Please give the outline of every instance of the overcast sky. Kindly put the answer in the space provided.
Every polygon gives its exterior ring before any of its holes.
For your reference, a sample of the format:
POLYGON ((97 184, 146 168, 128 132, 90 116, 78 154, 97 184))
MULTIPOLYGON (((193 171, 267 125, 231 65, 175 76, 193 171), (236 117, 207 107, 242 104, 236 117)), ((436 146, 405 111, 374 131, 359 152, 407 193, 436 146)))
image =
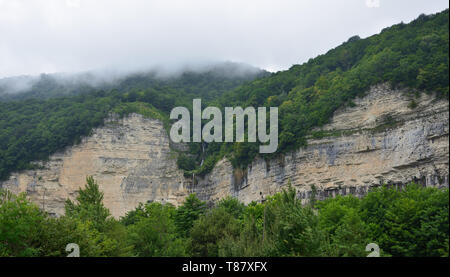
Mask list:
POLYGON ((75 72, 97 69, 117 69, 136 70, 158 65, 182 65, 193 63, 215 61, 232 61, 246 63, 272 71, 287 69, 293 64, 301 63, 338 45, 354 35, 366 37, 379 32, 385 27, 401 22, 409 22, 422 13, 436 13, 449 7, 447 0, 268 0, 68 0, 0 0, 0 78, 15 75, 60 72, 75 72))

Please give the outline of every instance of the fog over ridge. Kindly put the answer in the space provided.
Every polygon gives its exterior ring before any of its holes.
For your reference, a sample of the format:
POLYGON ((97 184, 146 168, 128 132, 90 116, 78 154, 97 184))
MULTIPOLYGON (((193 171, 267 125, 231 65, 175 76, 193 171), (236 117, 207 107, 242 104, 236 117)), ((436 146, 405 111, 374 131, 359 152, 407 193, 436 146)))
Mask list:
POLYGON ((24 75, 37 75, 44 73, 66 72, 70 73, 106 69, 133 71, 161 65, 170 65, 174 67, 186 64, 202 64, 217 60, 240 62, 271 71, 286 70, 294 64, 300 64, 339 45, 356 34, 363 38, 379 32, 384 28, 402 22, 408 23, 422 13, 429 14, 438 12, 448 8, 448 1, 442 0, 398 0, 394 1, 382 0, 373 1, 369 0, 249 0, 243 1, 235 0, 85 0, 0 0, 0 78, 24 75))
POLYGON ((50 82, 57 86, 64 88, 73 87, 82 87, 94 89, 111 89, 128 78, 139 77, 150 77, 159 80, 164 80, 174 78, 178 78, 183 74, 198 74, 209 73, 215 76, 226 78, 253 78, 260 74, 269 74, 266 71, 243 63, 227 62, 206 62, 202 63, 173 65, 168 64, 151 67, 146 69, 142 68, 141 69, 129 70, 121 68, 107 68, 75 73, 65 72, 48 74, 15 76, 13 77, 0 78, 0 96, 20 94, 32 92, 33 87, 37 85, 41 82, 50 82))

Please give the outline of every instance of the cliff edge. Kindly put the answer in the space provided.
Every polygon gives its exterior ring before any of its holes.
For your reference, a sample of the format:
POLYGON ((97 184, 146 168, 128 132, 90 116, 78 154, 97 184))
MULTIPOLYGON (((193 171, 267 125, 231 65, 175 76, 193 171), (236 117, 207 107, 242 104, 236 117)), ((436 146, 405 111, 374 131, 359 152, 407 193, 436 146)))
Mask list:
POLYGON ((205 176, 185 178, 182 171, 177 168, 176 153, 172 152, 168 135, 160 121, 134 114, 122 119, 113 116, 107 119, 104 126, 93 130, 92 135, 83 139, 81 143, 51 156, 48 162, 39 162, 40 169, 15 173, 0 186, 15 193, 26 192, 30 198, 44 210, 55 215, 64 214, 64 203, 67 198, 74 199, 79 188, 84 186, 86 176, 91 175, 95 178, 104 194, 104 203, 114 216, 118 217, 135 208, 139 202, 157 201, 179 205, 189 193, 196 193, 201 199, 213 202, 228 195, 234 196, 246 203, 253 201, 263 201, 267 196, 279 191, 290 182, 298 190, 298 196, 306 201, 314 190, 318 199, 338 195, 353 194, 361 197, 372 187, 382 184, 402 185, 413 180, 427 186, 449 187, 449 102, 445 99, 439 99, 424 93, 415 98, 405 90, 395 90, 384 84, 371 88, 364 97, 356 99, 353 105, 337 111, 329 124, 313 131, 308 141, 308 146, 267 161, 259 157, 245 170, 235 170, 226 158, 218 162, 213 171, 205 176))

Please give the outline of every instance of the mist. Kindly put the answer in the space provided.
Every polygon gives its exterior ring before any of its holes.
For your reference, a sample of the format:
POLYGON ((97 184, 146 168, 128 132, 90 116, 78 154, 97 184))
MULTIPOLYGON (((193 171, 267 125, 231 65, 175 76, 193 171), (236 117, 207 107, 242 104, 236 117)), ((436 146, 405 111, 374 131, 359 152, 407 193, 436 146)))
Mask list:
MULTIPOLYGON (((448 8, 448 2, 443 0, 421 1, 398 0, 394 1, 380 0, 303 0, 248 0, 244 1, 230 0, 162 0, 145 1, 138 0, 0 0, 0 78, 25 75, 38 76, 42 73, 61 73, 70 75, 79 72, 92 72, 89 82, 94 84, 108 82, 128 74, 157 68, 160 75, 171 75, 189 68, 198 70, 225 61, 248 64, 273 72, 287 69, 294 64, 302 63, 337 46, 355 34, 363 38, 379 32, 384 28, 403 21, 407 23, 422 13, 428 14, 438 12, 448 8)), ((25 78, 21 84, 4 81, 11 91, 21 91, 37 78, 25 78)), ((75 77, 63 80, 77 80, 75 77)))
POLYGON ((251 80, 258 77, 268 75, 268 72, 246 64, 229 62, 211 62, 207 63, 199 63, 172 65, 164 65, 141 69, 104 69, 73 73, 56 73, 27 76, 8 77, 0 79, 0 98, 19 96, 19 94, 34 94, 38 91, 42 91, 42 87, 51 90, 71 91, 72 93, 86 91, 90 89, 99 90, 107 90, 115 88, 128 79, 136 77, 149 78, 156 80, 165 81, 181 77, 182 74, 200 74, 207 73, 220 78, 251 80))

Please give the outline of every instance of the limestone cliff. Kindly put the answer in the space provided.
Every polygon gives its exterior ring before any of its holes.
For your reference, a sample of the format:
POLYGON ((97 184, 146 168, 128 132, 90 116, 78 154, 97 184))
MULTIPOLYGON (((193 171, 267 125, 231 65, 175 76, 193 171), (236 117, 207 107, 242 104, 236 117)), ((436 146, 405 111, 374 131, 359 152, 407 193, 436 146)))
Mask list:
POLYGON ((74 199, 77 189, 84 186, 86 175, 93 175, 106 195, 104 201, 115 217, 121 216, 141 202, 154 201, 168 202, 177 205, 191 192, 195 192, 202 200, 215 201, 227 195, 233 195, 244 202, 259 201, 280 190, 290 182, 296 187, 301 198, 308 199, 314 185, 319 199, 338 194, 349 194, 364 195, 370 187, 385 183, 397 185, 414 180, 428 186, 448 186, 449 164, 449 106, 447 100, 438 100, 424 93, 416 100, 417 108, 410 105, 412 98, 402 90, 392 90, 386 85, 379 85, 371 89, 366 96, 355 100, 353 106, 337 111, 330 124, 315 132, 316 136, 311 136, 306 147, 269 161, 258 158, 245 170, 234 170, 227 159, 219 161, 212 172, 204 177, 185 178, 176 165, 176 154, 171 152, 168 136, 161 122, 134 114, 124 119, 109 118, 103 127, 95 129, 90 137, 85 138, 80 144, 52 156, 48 162, 41 162, 42 168, 13 174, 10 179, 2 183, 2 187, 15 192, 27 192, 31 199, 48 212, 58 215, 64 213, 64 202, 66 198, 74 199))
POLYGON ((428 94, 421 94, 420 99, 414 99, 418 107, 411 108, 412 97, 403 90, 392 90, 386 85, 379 85, 371 89, 366 96, 355 100, 354 107, 347 107, 336 112, 331 123, 316 131, 322 133, 323 138, 319 139, 310 138, 306 147, 269 161, 258 158, 244 171, 233 171, 231 164, 226 159, 218 163, 212 173, 197 182, 194 190, 205 200, 216 200, 230 194, 244 202, 259 201, 278 191, 289 182, 297 189, 300 199, 309 199, 313 185, 317 191, 317 198, 321 199, 339 194, 354 194, 360 196, 364 195, 370 187, 386 184, 399 185, 414 181, 429 186, 449 186, 449 104, 447 100, 437 100, 428 94))
POLYGON ((155 201, 168 202, 176 204, 182 201, 186 196, 184 184, 183 172, 177 169, 175 156, 171 151, 169 145, 169 139, 161 121, 145 118, 140 115, 134 114, 123 119, 109 118, 103 127, 95 129, 90 137, 85 138, 80 144, 52 156, 48 162, 42 163, 43 169, 26 171, 12 175, 9 180, 3 183, 3 187, 15 193, 26 192, 32 200, 48 212, 60 215, 64 213, 64 203, 67 198, 74 199, 79 188, 84 186, 86 177, 92 175, 104 193, 104 203, 115 217, 121 216, 136 206, 140 202, 155 201))

